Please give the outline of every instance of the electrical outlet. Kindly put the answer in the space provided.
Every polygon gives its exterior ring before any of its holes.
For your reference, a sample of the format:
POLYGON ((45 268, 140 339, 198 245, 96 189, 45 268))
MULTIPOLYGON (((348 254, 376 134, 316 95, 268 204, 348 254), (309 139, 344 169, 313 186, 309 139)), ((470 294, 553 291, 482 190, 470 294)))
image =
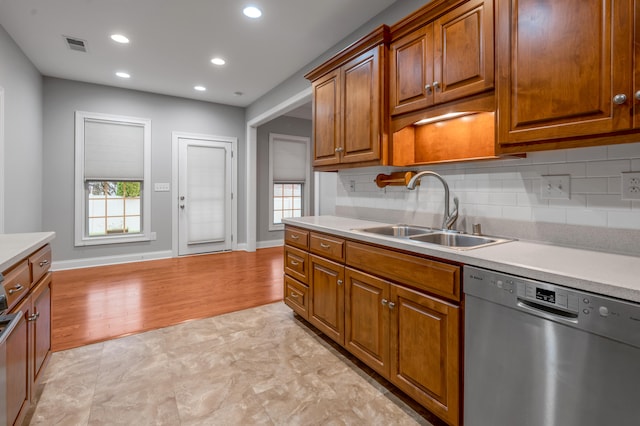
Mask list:
POLYGON ((640 172, 626 172, 621 174, 622 188, 622 200, 640 200, 640 172))
POLYGON ((541 188, 541 199, 570 199, 570 175, 547 175, 542 177, 541 188))

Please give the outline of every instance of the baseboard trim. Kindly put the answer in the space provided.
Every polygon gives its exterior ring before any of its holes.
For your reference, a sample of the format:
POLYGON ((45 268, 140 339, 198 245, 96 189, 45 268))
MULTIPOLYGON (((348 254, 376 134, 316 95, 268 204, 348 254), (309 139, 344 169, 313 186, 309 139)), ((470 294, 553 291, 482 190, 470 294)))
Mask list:
POLYGON ((171 250, 165 250, 167 251, 148 252, 124 255, 97 257, 92 258, 57 261, 52 262, 52 270, 56 271, 109 265, 161 259, 172 258, 173 254, 171 250))
POLYGON ((279 240, 261 241, 257 241, 256 244, 256 248, 260 249, 263 248, 267 248, 283 246, 285 244, 284 243, 283 239, 277 239, 279 240))

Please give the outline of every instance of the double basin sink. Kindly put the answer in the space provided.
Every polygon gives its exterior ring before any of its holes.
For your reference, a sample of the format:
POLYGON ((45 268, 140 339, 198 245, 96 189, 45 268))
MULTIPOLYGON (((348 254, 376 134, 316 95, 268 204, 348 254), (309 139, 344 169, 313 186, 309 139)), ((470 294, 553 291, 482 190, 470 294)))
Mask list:
POLYGON ((357 231, 389 237, 393 237, 442 246, 453 249, 462 250, 468 250, 511 241, 513 240, 490 236, 467 234, 461 233, 457 231, 441 230, 418 226, 400 224, 398 225, 388 225, 376 227, 353 229, 357 231))

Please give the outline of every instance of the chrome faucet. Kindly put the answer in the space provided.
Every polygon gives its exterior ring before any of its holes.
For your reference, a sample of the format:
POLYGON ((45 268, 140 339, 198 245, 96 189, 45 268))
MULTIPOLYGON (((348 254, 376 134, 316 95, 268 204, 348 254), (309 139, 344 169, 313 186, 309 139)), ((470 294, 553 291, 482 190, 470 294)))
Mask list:
POLYGON ((450 195, 449 186, 442 176, 432 171, 422 171, 413 176, 406 186, 410 190, 414 190, 419 180, 424 176, 432 176, 438 179, 443 185, 445 194, 444 195, 444 212, 442 229, 451 229, 455 223, 458 217, 458 211, 459 201, 457 197, 453 199, 455 206, 453 213, 449 211, 449 199, 450 195))

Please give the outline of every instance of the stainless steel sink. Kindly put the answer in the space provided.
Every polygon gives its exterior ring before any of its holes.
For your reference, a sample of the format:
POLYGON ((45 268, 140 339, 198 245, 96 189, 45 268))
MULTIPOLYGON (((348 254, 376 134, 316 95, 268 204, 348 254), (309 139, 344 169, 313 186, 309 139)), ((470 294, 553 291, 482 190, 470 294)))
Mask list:
POLYGON ((460 250, 465 250, 482 247, 490 245, 508 242, 513 240, 503 238, 456 233, 454 232, 438 232, 430 234, 414 236, 410 237, 411 240, 439 245, 460 250))
POLYGON ((428 227, 415 226, 411 225, 399 224, 397 225, 387 225, 383 226, 359 229, 354 230, 380 235, 401 238, 408 238, 412 236, 424 235, 438 231, 428 227))

